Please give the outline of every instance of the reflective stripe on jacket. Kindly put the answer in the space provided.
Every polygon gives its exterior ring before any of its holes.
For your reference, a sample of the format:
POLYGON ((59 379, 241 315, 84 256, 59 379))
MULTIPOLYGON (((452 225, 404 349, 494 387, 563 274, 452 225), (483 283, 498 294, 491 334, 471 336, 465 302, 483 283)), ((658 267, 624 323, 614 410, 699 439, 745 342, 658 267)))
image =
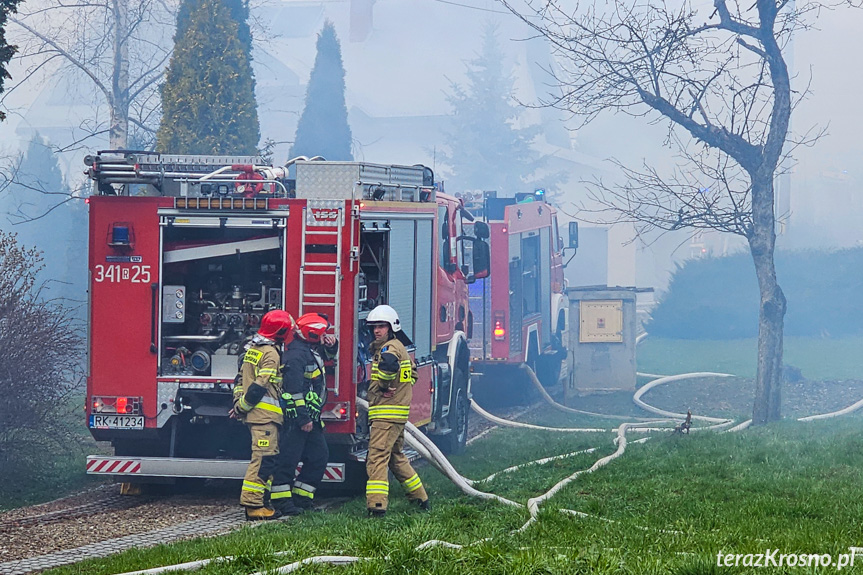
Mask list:
POLYGON ((320 352, 321 350, 329 358, 334 358, 338 346, 328 349, 321 345, 309 343, 296 337, 285 349, 282 359, 283 393, 291 398, 296 411, 295 424, 301 426, 311 421, 320 421, 320 409, 327 400, 325 361, 320 352), (320 399, 318 409, 310 409, 309 401, 311 392, 320 399))
POLYGON ((371 380, 368 391, 369 413, 369 420, 376 420, 403 423, 408 421, 412 396, 412 388, 416 381, 416 371, 413 361, 403 344, 398 339, 394 338, 384 342, 373 342, 370 347, 373 359, 371 373, 371 380), (383 395, 388 391, 392 392, 391 398, 383 395))
POLYGON ((279 371, 280 357, 279 352, 275 346, 266 344, 252 345, 245 354, 241 368, 241 383, 234 388, 234 405, 235 411, 247 423, 255 424, 274 423, 281 425, 283 421, 283 412, 279 401, 282 385, 282 379, 279 371))

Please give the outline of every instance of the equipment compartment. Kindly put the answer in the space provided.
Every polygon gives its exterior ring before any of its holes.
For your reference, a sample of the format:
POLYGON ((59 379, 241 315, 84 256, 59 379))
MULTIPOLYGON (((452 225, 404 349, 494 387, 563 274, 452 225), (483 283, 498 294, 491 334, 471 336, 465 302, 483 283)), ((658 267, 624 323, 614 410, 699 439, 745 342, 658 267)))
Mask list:
POLYGON ((221 220, 213 227, 206 225, 210 218, 177 218, 171 218, 162 229, 162 291, 159 372, 163 376, 210 376, 218 378, 232 378, 237 374, 238 357, 245 339, 253 335, 266 311, 282 307, 284 282, 283 225, 279 219, 259 220, 257 227, 228 228, 221 220))

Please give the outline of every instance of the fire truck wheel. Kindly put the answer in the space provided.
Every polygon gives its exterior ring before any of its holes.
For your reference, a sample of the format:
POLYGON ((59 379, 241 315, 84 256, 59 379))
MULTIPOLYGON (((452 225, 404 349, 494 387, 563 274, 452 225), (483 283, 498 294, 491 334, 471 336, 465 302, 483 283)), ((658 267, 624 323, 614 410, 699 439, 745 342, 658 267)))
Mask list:
POLYGON ((463 453, 466 445, 468 430, 468 420, 470 409, 469 400, 467 392, 467 379, 464 373, 460 368, 455 368, 453 375, 453 400, 448 417, 448 422, 452 432, 440 437, 439 445, 444 453, 455 455, 463 453))

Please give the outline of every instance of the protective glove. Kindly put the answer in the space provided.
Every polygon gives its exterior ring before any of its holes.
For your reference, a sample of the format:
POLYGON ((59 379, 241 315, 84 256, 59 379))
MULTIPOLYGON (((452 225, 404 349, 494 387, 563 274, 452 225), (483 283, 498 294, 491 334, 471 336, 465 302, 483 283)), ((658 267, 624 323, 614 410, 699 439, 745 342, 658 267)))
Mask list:
POLYGON ((290 393, 282 393, 281 398, 281 402, 283 411, 286 419, 295 419, 297 416, 297 412, 295 402, 290 393))
POLYGON ((305 395, 306 405, 311 419, 315 421, 319 421, 323 404, 322 398, 314 391, 310 391, 305 395))

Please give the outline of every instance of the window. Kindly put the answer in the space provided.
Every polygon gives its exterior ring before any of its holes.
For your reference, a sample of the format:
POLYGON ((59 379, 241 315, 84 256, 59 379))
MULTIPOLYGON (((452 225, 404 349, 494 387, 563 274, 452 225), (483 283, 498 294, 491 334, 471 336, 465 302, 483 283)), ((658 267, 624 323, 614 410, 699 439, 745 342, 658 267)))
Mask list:
POLYGON ((539 236, 533 236, 531 237, 523 237, 522 244, 523 309, 524 316, 526 316, 540 312, 540 263, 539 236))
POLYGON ((553 216, 552 220, 553 226, 552 230, 553 234, 552 242, 553 248, 553 252, 560 252, 563 247, 563 241, 559 231, 557 216, 553 216))
POLYGON ((439 248, 440 252, 440 266, 449 272, 453 271, 450 263, 450 240, 448 212, 446 206, 438 206, 439 240, 440 244, 439 248))

